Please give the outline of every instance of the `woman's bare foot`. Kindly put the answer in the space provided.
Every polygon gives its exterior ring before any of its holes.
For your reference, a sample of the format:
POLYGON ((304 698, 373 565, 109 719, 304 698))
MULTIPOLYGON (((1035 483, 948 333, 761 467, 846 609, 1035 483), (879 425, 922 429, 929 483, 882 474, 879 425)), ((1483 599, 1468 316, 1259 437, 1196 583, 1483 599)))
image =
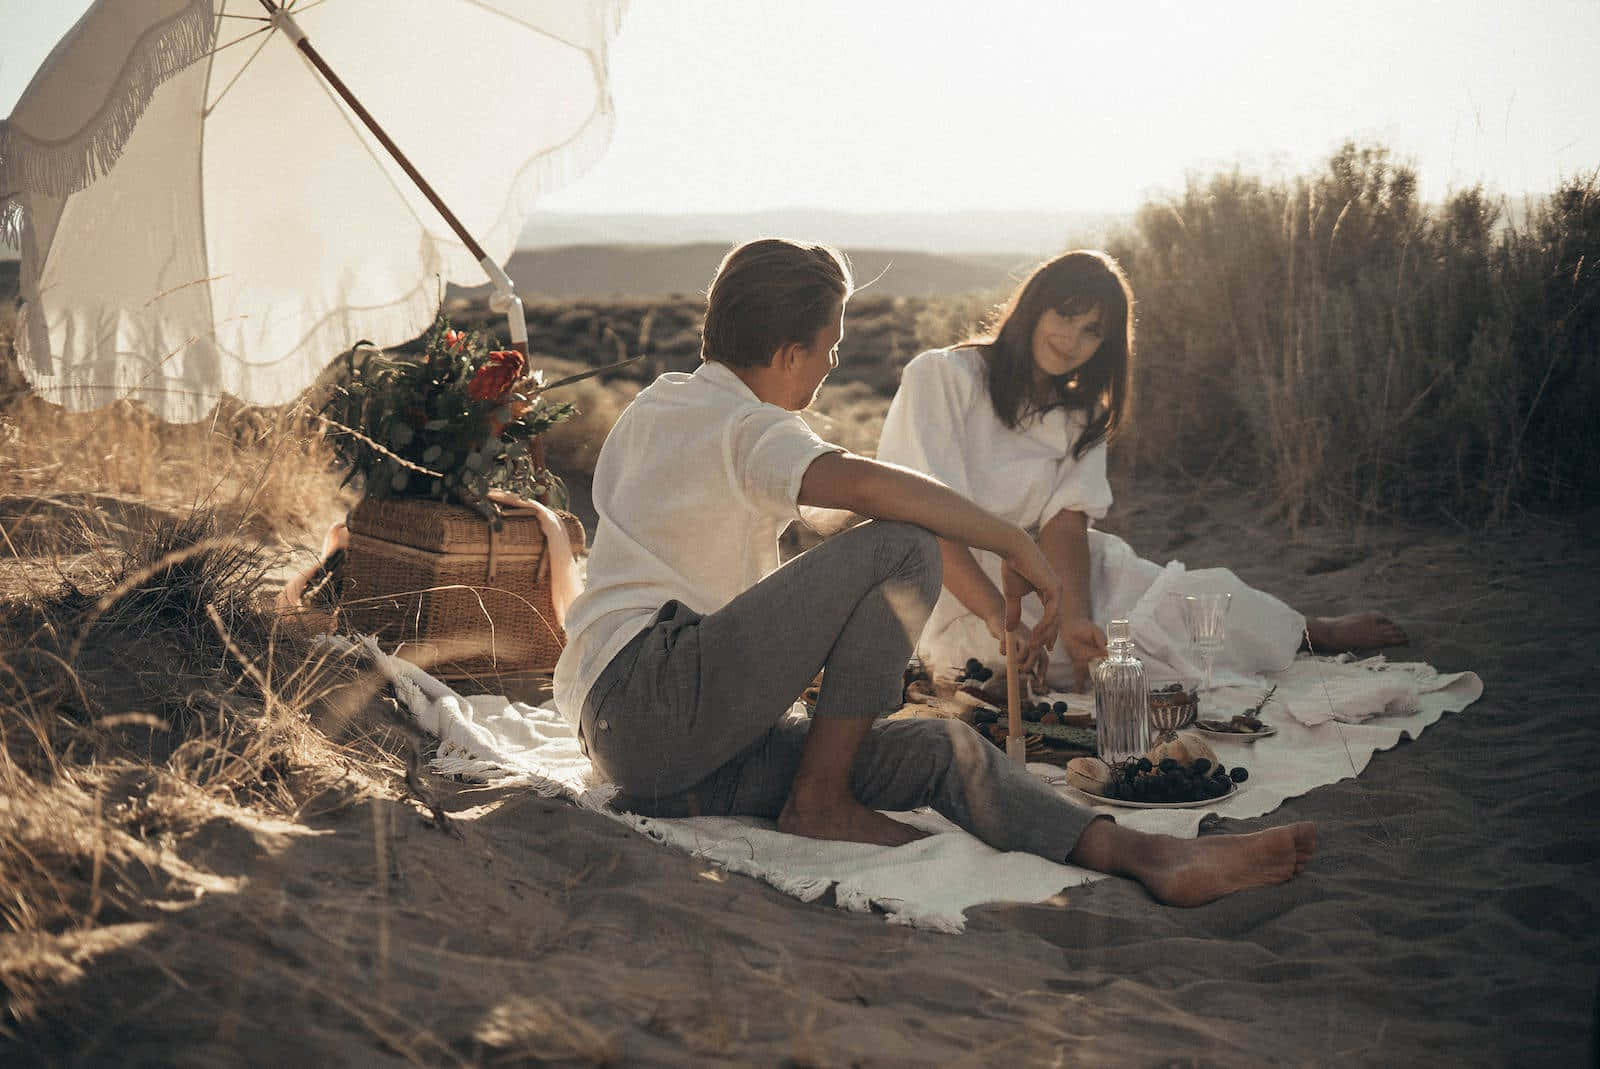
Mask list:
POLYGON ((778 819, 778 830, 784 833, 819 839, 858 842, 887 846, 901 846, 925 837, 927 833, 895 820, 851 799, 826 805, 806 805, 791 795, 778 819))
POLYGON ((349 534, 346 524, 341 521, 333 524, 325 535, 320 558, 316 564, 290 578, 280 593, 278 601, 280 611, 298 610, 308 591, 313 591, 327 580, 330 563, 336 551, 348 548, 349 534))
POLYGON ((1410 639, 1403 629, 1382 613, 1370 611, 1333 617, 1308 617, 1306 625, 1308 642, 1314 652, 1334 652, 1374 649, 1407 644, 1410 639))
POLYGON ((1073 863, 1111 874, 1129 876, 1139 881, 1158 901, 1172 906, 1199 906, 1238 891, 1284 882, 1303 872, 1315 851, 1315 826, 1307 821, 1245 835, 1214 836, 1191 840, 1137 832, 1104 820, 1096 820, 1085 830, 1068 859, 1073 863))

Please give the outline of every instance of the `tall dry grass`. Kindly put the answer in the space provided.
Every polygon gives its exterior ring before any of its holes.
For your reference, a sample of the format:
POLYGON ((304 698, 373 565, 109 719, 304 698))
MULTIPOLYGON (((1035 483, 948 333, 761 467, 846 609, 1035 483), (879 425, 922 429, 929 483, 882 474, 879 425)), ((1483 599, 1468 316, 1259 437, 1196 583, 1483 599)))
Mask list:
POLYGON ((290 540, 324 526, 341 505, 337 478, 331 467, 333 454, 308 410, 295 405, 275 410, 226 401, 205 421, 180 425, 164 424, 141 406, 123 402, 90 413, 68 413, 29 394, 20 394, 0 412, 0 495, 50 496, 64 493, 105 495, 177 507, 215 508, 266 533, 290 540))
MULTIPOLYGON (((25 1035, 42 1042, 41 1015, 61 1018, 64 987, 82 978, 96 957, 127 946, 165 909, 235 886, 190 864, 189 838, 212 822, 248 812, 295 818, 345 807, 362 795, 396 794, 413 762, 403 736, 374 698, 379 682, 347 656, 313 644, 312 630, 277 612, 271 601, 292 540, 321 537, 317 526, 338 509, 337 481, 319 432, 299 413, 225 404, 209 422, 177 427, 161 425, 133 405, 68 415, 12 387, 0 403, 0 993, 0 1047, 25 1035)), ((0 350, 9 349, 12 315, 0 307, 0 350)))
POLYGON ((1591 430, 1600 387, 1600 184, 1595 174, 1571 179, 1552 195, 1526 204, 1515 221, 1479 187, 1460 191, 1435 208, 1419 201, 1415 173, 1380 148, 1347 144, 1317 173, 1274 181, 1236 171, 1191 178, 1180 196, 1141 208, 1132 227, 1111 243, 1139 294, 1138 429, 1128 443, 1138 464, 1187 475, 1219 473, 1264 485, 1292 525, 1311 520, 1357 524, 1394 514, 1440 516, 1471 524, 1498 523, 1518 509, 1574 509, 1600 503, 1600 437, 1591 430))

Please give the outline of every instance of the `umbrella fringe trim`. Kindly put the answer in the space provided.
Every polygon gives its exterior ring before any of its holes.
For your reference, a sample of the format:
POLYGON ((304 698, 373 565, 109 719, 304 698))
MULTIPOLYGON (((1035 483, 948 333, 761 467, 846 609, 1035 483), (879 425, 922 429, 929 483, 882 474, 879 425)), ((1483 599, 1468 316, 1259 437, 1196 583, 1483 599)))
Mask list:
POLYGON ((602 97, 584 123, 564 142, 549 147, 527 158, 517 172, 506 207, 494 225, 494 232, 506 225, 507 217, 520 214, 524 227, 535 212, 537 204, 543 197, 562 189, 593 166, 609 147, 615 133, 615 114, 609 97, 602 97))
MULTIPOLYGON (((23 203, 16 194, 0 192, 0 243, 13 249, 21 249, 24 220, 23 203)), ((3 166, 4 157, 0 155, 0 166, 3 166)))
MULTIPOLYGON (((0 193, 17 199, 19 193, 62 197, 80 191, 111 170, 159 85, 206 54, 214 46, 216 21, 213 0, 193 0, 183 12, 148 30, 132 49, 102 108, 72 136, 54 141, 38 141, 7 122, 0 122, 0 193)), ((13 198, 0 207, 0 238, 17 247, 25 220, 19 200, 13 198)))

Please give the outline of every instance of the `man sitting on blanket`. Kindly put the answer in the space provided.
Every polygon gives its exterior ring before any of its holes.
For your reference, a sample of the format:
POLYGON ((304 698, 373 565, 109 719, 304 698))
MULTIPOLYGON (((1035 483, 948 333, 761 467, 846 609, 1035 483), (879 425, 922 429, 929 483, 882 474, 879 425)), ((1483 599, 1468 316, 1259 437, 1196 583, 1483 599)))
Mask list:
MULTIPOLYGON (((648 816, 751 815, 776 820, 780 832, 900 847, 923 833, 882 813, 929 806, 1000 851, 1023 851, 1138 880, 1162 902, 1193 906, 1244 888, 1285 881, 1304 869, 1314 849, 1314 827, 1305 822, 1252 834, 1187 840, 1139 833, 1071 803, 959 721, 878 719, 900 704, 903 670, 941 588, 941 538, 998 553, 1007 564, 1009 625, 1015 641, 1035 645, 1055 633, 1061 583, 1030 536, 926 476, 850 454, 816 436, 799 416, 835 364, 853 279, 843 258, 828 248, 768 239, 745 244, 724 258, 709 292, 700 369, 662 375, 627 407, 604 444, 593 480, 598 523, 589 560, 588 585, 566 617, 569 641, 555 672, 556 699, 600 773, 621 788, 617 806, 648 816), (777 536, 803 506, 851 511, 871 519, 778 566, 777 536), (1042 597, 1046 624, 1029 635, 1018 620, 1018 598, 1031 590, 1042 597), (796 696, 826 668, 812 716, 790 715, 796 696)), ((997 637, 1009 626, 999 613, 988 624, 997 637)))

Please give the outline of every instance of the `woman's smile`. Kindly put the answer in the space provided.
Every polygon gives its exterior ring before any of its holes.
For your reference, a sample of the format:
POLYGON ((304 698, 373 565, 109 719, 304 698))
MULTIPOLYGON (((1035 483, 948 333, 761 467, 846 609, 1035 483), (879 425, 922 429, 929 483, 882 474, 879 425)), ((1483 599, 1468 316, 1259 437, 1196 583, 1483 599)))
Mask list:
POLYGON ((1103 336, 1100 310, 1096 307, 1079 313, 1064 315, 1051 308, 1042 313, 1035 327, 1032 350, 1033 360, 1039 371, 1048 376, 1057 377, 1069 374, 1087 363, 1099 349, 1103 336))

